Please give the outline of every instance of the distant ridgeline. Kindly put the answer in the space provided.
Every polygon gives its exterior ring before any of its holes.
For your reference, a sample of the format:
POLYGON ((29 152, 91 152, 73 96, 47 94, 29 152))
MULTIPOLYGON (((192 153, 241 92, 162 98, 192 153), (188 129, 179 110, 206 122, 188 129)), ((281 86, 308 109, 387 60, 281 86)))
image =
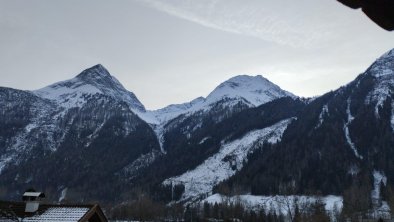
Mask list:
POLYGON ((152 199, 167 202, 179 200, 183 203, 202 200, 218 192, 224 194, 273 195, 331 195, 344 196, 344 204, 352 200, 349 196, 353 191, 364 194, 367 204, 382 206, 382 202, 389 203, 391 187, 394 183, 394 96, 394 49, 378 59, 362 74, 345 86, 318 97, 309 99, 299 98, 277 86, 261 76, 236 76, 222 83, 205 98, 200 97, 188 103, 173 105, 154 111, 146 110, 134 94, 128 91, 101 65, 91 67, 72 79, 57 83, 36 91, 26 91, 0 87, 0 187, 2 198, 16 199, 27 186, 43 190, 55 201, 86 201, 99 200, 108 203, 122 203, 137 198, 141 193, 148 194, 152 199))

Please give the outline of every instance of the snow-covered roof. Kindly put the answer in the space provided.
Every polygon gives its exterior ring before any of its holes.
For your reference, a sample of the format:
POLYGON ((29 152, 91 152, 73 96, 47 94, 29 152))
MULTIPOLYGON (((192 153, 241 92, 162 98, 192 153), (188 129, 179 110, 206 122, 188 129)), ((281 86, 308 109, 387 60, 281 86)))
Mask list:
POLYGON ((101 219, 97 221, 107 222, 106 218, 100 207, 96 204, 92 205, 81 205, 49 204, 41 204, 36 212, 32 213, 25 212, 25 202, 12 202, 0 201, 0 222, 12 221, 24 219, 22 221, 35 222, 85 222, 90 221, 93 215, 98 215, 94 217, 101 219))
POLYGON ((42 197, 44 194, 41 192, 26 192, 22 195, 24 196, 28 197, 26 196, 33 197, 42 197))
POLYGON ((36 222, 47 221, 76 222, 80 220, 89 210, 89 208, 79 207, 50 207, 45 211, 41 214, 35 215, 31 217, 27 217, 22 221, 36 222))

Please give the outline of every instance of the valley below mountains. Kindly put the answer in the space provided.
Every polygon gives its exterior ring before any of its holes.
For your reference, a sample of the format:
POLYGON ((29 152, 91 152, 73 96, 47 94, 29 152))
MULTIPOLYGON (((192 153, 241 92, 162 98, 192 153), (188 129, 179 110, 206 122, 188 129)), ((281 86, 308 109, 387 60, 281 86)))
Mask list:
POLYGON ((365 200, 370 209, 387 209, 394 200, 389 196, 394 182, 394 49, 379 57, 364 73, 346 85, 320 96, 312 98, 301 98, 283 89, 261 76, 236 76, 220 84, 206 98, 200 97, 186 103, 171 105, 158 110, 146 110, 135 94, 125 89, 101 64, 88 68, 72 79, 56 83, 35 91, 29 91, 0 87, 0 198, 18 200, 22 192, 31 187, 45 192, 50 200, 56 202, 68 201, 79 202, 100 201, 113 205, 124 203, 136 197, 137 193, 146 192, 155 200, 167 203, 194 203, 205 200, 209 202, 224 196, 240 195, 250 201, 257 197, 276 196, 297 196, 302 197, 321 196, 327 199, 326 205, 336 206, 346 211, 357 192, 359 200, 365 200))

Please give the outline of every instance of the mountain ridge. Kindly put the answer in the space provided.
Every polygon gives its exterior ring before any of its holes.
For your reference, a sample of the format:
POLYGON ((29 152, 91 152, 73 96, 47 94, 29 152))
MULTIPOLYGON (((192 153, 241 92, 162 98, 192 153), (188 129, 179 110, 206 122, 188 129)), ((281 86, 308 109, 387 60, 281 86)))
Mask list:
POLYGON ((237 75, 221 83, 212 91, 209 94, 206 98, 202 97, 199 97, 189 102, 178 104, 172 104, 160 109, 152 110, 147 111, 148 115, 141 115, 141 118, 149 122, 156 124, 162 124, 179 115, 196 112, 200 110, 208 110, 210 106, 221 100, 227 99, 232 100, 244 100, 246 104, 251 107, 255 107, 263 104, 278 98, 289 96, 295 98, 297 97, 293 94, 281 89, 281 88, 260 75, 255 76, 243 75, 237 75))

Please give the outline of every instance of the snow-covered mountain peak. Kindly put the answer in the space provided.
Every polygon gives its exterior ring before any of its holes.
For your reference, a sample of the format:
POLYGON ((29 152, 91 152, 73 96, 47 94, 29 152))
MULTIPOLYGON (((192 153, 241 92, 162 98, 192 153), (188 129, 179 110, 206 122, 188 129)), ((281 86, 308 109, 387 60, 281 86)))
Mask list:
POLYGON ((79 75, 76 76, 79 78, 87 80, 99 80, 103 78, 105 79, 106 78, 111 77, 110 73, 108 71, 103 65, 99 64, 96 65, 82 71, 79 75))
POLYGON ((104 66, 98 64, 81 72, 81 73, 72 79, 56 83, 35 91, 33 93, 43 98, 51 100, 66 108, 81 107, 87 100, 90 96, 98 94, 108 96, 120 101, 127 103, 131 109, 135 111, 144 112, 145 108, 133 93, 126 90, 118 80, 110 74, 104 66))
POLYGON ((88 84, 96 87, 102 91, 114 90, 122 93, 126 93, 128 92, 116 78, 110 74, 106 68, 100 64, 98 64, 94 66, 83 71, 78 75, 75 78, 86 84, 88 84))
POLYGON ((375 61, 367 72, 368 73, 373 76, 378 78, 388 76, 389 74, 390 78, 394 78, 394 49, 393 49, 387 52, 375 61))
POLYGON ((383 55, 374 62, 371 66, 363 75, 371 76, 375 78, 376 83, 372 91, 368 95, 366 102, 367 104, 372 102, 376 102, 375 111, 376 116, 378 116, 378 109, 383 103, 393 92, 392 90, 394 86, 394 48, 383 55))
POLYGON ((288 92, 283 90, 279 87, 260 75, 254 76, 243 75, 239 75, 231 78, 228 80, 220 84, 214 91, 209 94, 206 100, 207 103, 212 103, 220 100, 224 98, 243 98, 253 106, 258 106, 265 103, 281 97, 288 96, 295 97, 294 95, 288 92))

